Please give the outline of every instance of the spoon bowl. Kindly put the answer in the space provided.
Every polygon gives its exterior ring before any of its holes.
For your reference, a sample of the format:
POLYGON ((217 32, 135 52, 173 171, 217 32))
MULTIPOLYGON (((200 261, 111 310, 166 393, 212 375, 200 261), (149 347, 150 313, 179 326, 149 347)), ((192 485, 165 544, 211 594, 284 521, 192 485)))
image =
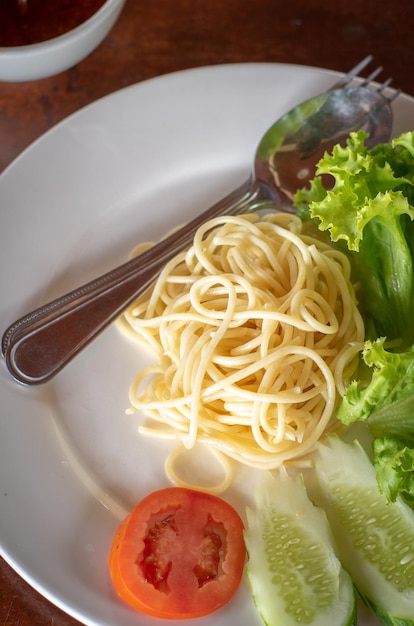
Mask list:
POLYGON ((370 135, 370 146, 390 139, 392 125, 392 101, 399 92, 387 97, 384 93, 390 81, 371 89, 369 85, 382 68, 379 68, 360 84, 353 86, 349 84, 372 59, 367 57, 340 80, 332 89, 300 104, 282 117, 265 133, 257 148, 252 174, 241 186, 181 228, 138 256, 111 271, 23 316, 7 328, 2 337, 2 351, 8 370, 17 381, 29 385, 44 383, 55 375, 121 313, 132 302, 150 286, 167 261, 189 245, 198 227, 208 220, 220 215, 233 215, 267 206, 271 201, 277 209, 293 211, 292 198, 297 189, 304 186, 314 175, 316 165, 325 150, 329 150, 337 143, 346 139, 351 131, 364 130, 370 135))
POLYGON ((315 166, 326 151, 330 151, 336 143, 344 144, 351 131, 362 130, 368 134, 366 145, 370 147, 389 140, 392 123, 392 108, 388 106, 380 90, 375 90, 362 86, 352 86, 331 90, 305 101, 281 117, 266 133, 258 145, 254 163, 255 178, 265 195, 280 208, 284 210, 292 210, 293 196, 300 187, 306 186, 315 174, 315 166))

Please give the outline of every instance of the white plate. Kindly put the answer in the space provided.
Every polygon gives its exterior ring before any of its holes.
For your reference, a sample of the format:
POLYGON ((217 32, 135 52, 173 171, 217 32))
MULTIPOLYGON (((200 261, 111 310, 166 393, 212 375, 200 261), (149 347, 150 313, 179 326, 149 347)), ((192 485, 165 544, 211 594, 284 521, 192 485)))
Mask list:
MULTIPOLYGON (((332 85, 337 73, 293 65, 245 64, 218 66, 179 72, 132 86, 99 101, 68 118, 24 152, 0 177, 0 318, 3 330, 15 317, 124 260, 135 243, 157 237, 233 189, 248 176, 258 139, 273 121, 298 102, 332 85)), ((123 515, 145 494, 167 484, 163 473, 164 445, 137 436, 134 419, 125 415, 128 387, 135 372, 147 359, 112 326, 50 383, 40 388, 25 388, 12 381, 4 365, 0 363, 0 529, 1 555, 36 589, 63 610, 89 626, 144 626, 162 623, 133 612, 115 597, 108 575, 107 556, 112 537, 123 515)), ((220 626, 236 623, 261 626, 245 580, 236 597, 225 609, 195 623, 220 626)), ((414 100, 402 94, 395 103, 395 134, 412 129, 414 100)), ((246 495, 239 481, 226 497, 243 512, 246 495)), ((361 615, 360 626, 376 624, 372 619, 361 615)))

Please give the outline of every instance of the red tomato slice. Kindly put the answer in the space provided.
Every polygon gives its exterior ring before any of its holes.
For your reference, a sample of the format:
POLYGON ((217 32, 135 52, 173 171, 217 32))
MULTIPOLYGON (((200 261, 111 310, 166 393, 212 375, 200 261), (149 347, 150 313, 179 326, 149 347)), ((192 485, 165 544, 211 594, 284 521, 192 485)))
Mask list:
POLYGON ((141 501, 121 524, 114 538, 110 553, 110 572, 115 587, 120 597, 139 610, 156 617, 178 619, 198 617, 213 612, 229 601, 239 586, 243 572, 246 553, 243 537, 243 522, 235 509, 222 499, 212 495, 184 488, 172 487, 152 493, 141 501))

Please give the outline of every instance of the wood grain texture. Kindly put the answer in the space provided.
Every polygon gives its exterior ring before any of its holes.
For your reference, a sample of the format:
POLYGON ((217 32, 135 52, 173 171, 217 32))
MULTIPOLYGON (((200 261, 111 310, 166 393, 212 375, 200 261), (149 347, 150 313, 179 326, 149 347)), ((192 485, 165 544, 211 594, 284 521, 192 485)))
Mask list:
MULTIPOLYGON (((373 54, 376 63, 384 66, 384 76, 393 76, 393 85, 414 96, 414 3, 410 0, 395 0, 386 3, 370 0, 238 0, 154 0, 148 2, 129 0, 118 22, 105 40, 89 57, 73 68, 54 77, 26 83, 0 83, 0 172, 4 170, 26 147, 57 123, 80 108, 113 91, 152 77, 187 68, 225 63, 254 62, 294 63, 345 71, 367 54, 373 54)), ((80 624, 52 605, 29 586, 5 562, 0 560, 0 626, 75 626, 80 624)))

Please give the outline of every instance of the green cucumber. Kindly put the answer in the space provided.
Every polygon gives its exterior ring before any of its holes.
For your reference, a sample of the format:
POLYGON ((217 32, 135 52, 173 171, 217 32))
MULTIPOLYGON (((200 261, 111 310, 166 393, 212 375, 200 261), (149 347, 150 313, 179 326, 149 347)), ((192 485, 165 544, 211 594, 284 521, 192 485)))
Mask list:
POLYGON ((331 532, 324 512, 313 505, 307 496, 302 477, 292 477, 283 471, 273 478, 270 474, 256 492, 256 508, 247 510, 247 527, 245 531, 245 542, 248 554, 247 573, 256 606, 264 622, 269 626, 353 626, 356 622, 356 599, 351 579, 342 567, 334 551, 331 532))
POLYGON ((344 567, 348 571, 361 598, 385 626, 414 626, 414 513, 401 499, 392 504, 379 492, 374 468, 366 453, 358 442, 346 443, 335 436, 330 436, 325 444, 318 444, 314 457, 317 486, 313 497, 318 505, 325 509, 338 549, 338 555, 344 567))

